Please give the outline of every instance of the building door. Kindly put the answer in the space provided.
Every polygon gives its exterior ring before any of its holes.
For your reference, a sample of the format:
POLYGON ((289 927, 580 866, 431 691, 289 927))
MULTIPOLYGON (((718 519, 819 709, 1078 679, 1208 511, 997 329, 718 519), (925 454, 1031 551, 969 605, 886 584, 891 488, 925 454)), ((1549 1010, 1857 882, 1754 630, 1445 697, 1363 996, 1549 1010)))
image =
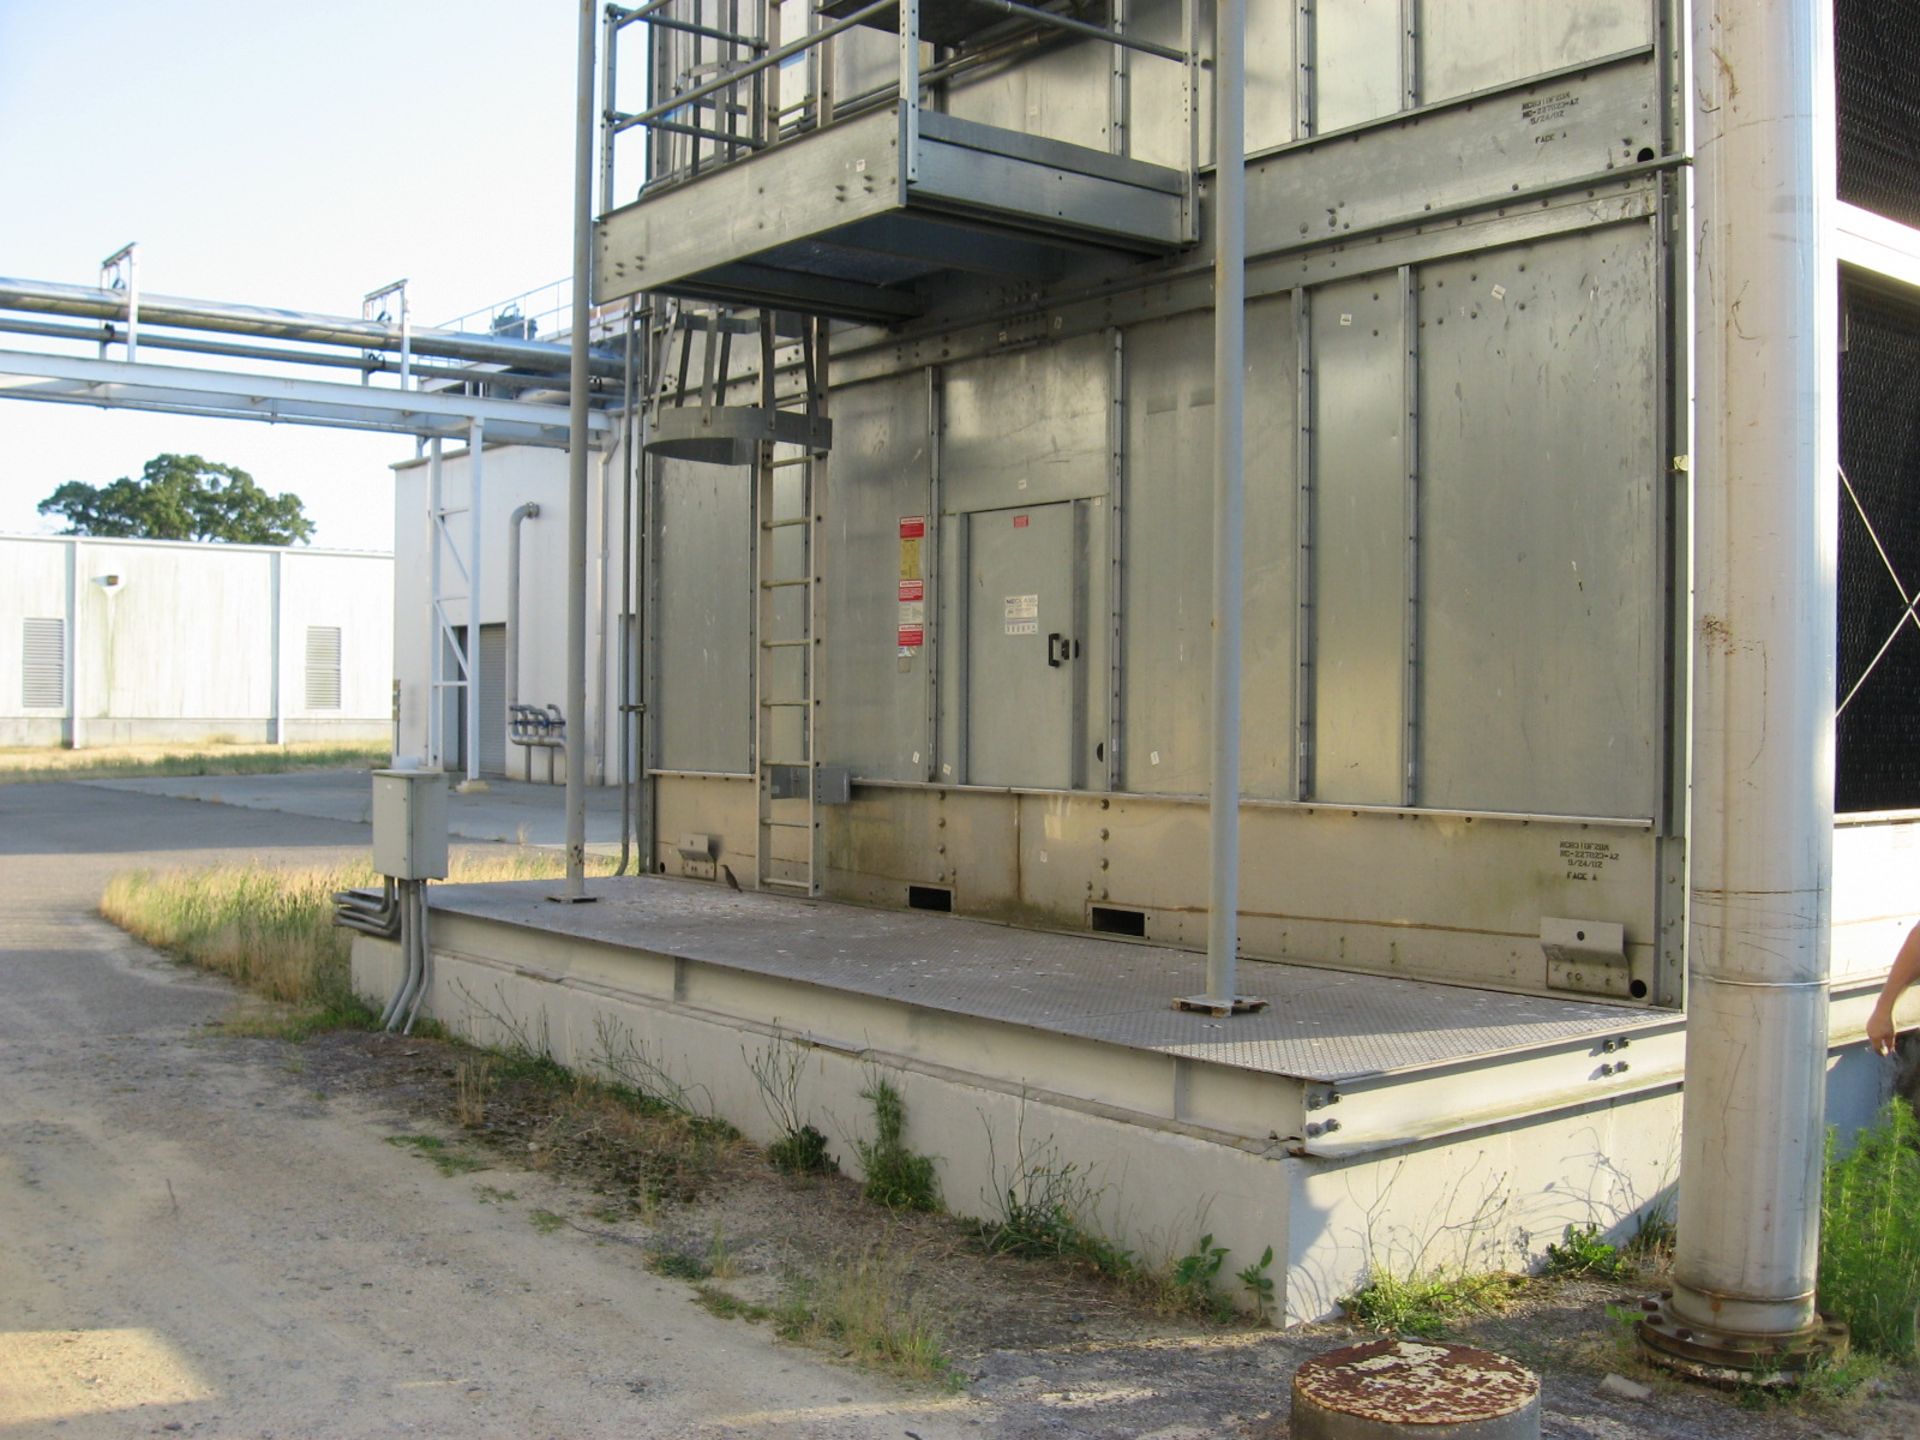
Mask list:
POLYGON ((480 626, 478 689, 480 709, 479 743, 480 771, 484 775, 503 776, 507 773, 506 661, 506 625, 484 625, 480 626))
POLYGON ((1066 502, 968 514, 967 782, 972 784, 1068 789, 1076 783, 1080 698, 1083 693, 1076 505, 1066 502))

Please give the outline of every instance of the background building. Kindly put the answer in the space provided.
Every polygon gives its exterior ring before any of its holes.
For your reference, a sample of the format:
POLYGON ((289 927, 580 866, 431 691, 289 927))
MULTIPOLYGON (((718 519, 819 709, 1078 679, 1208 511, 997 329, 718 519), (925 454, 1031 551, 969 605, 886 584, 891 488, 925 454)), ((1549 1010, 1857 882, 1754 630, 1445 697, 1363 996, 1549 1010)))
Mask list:
POLYGON ((56 537, 0 536, 0 744, 78 746, 215 739, 278 743, 313 740, 379 741, 392 735, 393 561, 389 555, 226 544, 56 537))

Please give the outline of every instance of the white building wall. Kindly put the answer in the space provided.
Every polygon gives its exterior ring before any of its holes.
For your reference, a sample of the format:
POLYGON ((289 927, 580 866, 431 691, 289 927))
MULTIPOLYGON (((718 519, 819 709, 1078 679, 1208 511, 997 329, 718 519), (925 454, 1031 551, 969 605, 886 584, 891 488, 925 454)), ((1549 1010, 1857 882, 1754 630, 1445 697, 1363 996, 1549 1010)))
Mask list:
POLYGON ((177 542, 0 536, 0 743, 85 745, 222 738, 244 741, 382 738, 390 725, 392 560, 384 555, 177 542), (24 704, 23 621, 59 617, 65 628, 65 703, 57 710, 24 704), (305 689, 305 651, 308 625, 340 627, 340 706, 310 710, 305 689))
MULTIPOLYGON (((509 516, 529 501, 541 509, 521 527, 519 698, 523 704, 566 706, 567 456, 563 450, 488 445, 481 460, 480 622, 484 626, 507 624, 509 516)), ((401 701, 399 754, 412 762, 431 761, 428 719, 433 648, 441 642, 432 616, 431 459, 424 456, 395 466, 395 501, 394 654, 401 701)), ((586 726, 591 784, 612 779, 619 651, 620 458, 617 451, 592 457, 589 472, 588 715, 567 720, 586 726)), ((439 544, 443 619, 463 632, 468 619, 466 567, 471 548, 469 454, 465 449, 442 455, 441 506, 449 512, 439 544)), ((461 751, 452 704, 446 704, 440 762, 451 769, 461 751)), ((507 768, 515 779, 523 773, 523 752, 509 744, 507 768)), ((545 778, 545 758, 534 756, 533 776, 545 778)), ((486 717, 486 723, 505 728, 505 716, 486 717)), ((450 661, 445 679, 460 679, 450 661)))

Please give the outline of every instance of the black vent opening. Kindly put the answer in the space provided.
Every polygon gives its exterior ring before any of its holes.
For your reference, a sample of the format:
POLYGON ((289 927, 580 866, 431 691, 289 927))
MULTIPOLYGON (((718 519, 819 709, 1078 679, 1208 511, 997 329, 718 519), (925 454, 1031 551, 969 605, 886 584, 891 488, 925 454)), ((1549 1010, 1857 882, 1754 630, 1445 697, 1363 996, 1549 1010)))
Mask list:
POLYGON ((1093 932, 1145 938, 1146 933, 1146 914, 1141 911, 1098 905, 1090 906, 1090 925, 1093 932))
POLYGON ((1907 0, 1837 0, 1835 11, 1835 58, 1838 119, 1838 192, 1841 199, 1910 225, 1920 224, 1920 90, 1913 78, 1920 70, 1920 7, 1907 0))
POLYGON ((940 912, 952 912, 952 892, 949 888, 910 884, 908 888, 908 906, 913 909, 940 912))
POLYGON ((1845 296, 1840 396, 1840 452, 1844 480, 1839 495, 1838 638, 1835 809, 1844 813, 1920 809, 1920 629, 1904 617, 1901 587, 1912 597, 1920 583, 1920 306, 1852 285, 1845 296))

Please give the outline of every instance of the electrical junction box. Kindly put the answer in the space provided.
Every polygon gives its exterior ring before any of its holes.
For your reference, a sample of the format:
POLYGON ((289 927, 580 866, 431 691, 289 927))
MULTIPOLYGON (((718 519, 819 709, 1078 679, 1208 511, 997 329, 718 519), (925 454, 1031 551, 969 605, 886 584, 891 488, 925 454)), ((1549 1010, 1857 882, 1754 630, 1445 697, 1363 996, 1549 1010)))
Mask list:
POLYGON ((447 784, 445 774, 439 771, 383 770, 374 771, 372 812, 374 869, 382 875, 402 880, 441 879, 448 874, 447 784))

